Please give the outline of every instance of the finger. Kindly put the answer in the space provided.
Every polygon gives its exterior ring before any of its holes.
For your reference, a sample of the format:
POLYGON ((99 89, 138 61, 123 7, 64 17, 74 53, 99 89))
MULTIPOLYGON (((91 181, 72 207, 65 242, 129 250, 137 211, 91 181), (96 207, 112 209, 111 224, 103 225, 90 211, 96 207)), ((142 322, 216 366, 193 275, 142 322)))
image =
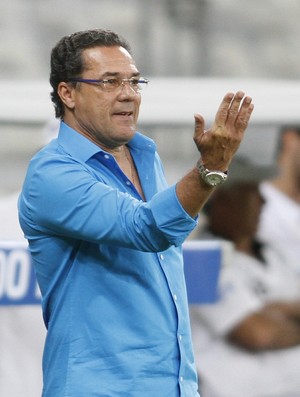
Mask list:
POLYGON ((195 123, 194 137, 199 137, 203 135, 204 134, 204 130, 205 124, 203 116, 199 114, 196 114, 194 115, 195 123))
POLYGON ((254 108, 254 106, 252 102, 252 98, 246 96, 241 106, 241 108, 237 117, 236 116, 235 126, 238 131, 245 130, 247 127, 250 118, 254 108))
POLYGON ((195 114, 194 116, 195 122, 195 126, 193 139, 198 149, 199 151, 200 149, 201 142, 205 131, 204 129, 205 125, 204 118, 199 114, 195 114))
MULTIPOLYGON (((242 108, 241 104, 245 106, 245 104, 248 102, 243 101, 244 95, 245 95, 244 92, 240 91, 238 91, 234 96, 232 100, 228 109, 227 116, 227 122, 233 124, 234 124, 236 120, 239 113, 239 112, 242 108)), ((246 98, 250 98, 251 99, 252 98, 248 97, 246 98)))
POLYGON ((235 94, 231 92, 228 92, 224 97, 217 111, 215 118, 215 123, 218 125, 223 125, 226 123, 228 115, 228 111, 233 100, 235 96, 235 94))

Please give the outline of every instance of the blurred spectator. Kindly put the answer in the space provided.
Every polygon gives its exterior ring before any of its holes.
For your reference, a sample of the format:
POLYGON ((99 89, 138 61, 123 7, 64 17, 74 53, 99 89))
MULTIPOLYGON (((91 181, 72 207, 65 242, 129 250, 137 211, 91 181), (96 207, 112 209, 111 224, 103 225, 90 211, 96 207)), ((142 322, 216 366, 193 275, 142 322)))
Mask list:
MULTIPOLYGON (((18 219, 17 204, 18 197, 20 192, 18 191, 3 197, 0 197, 0 241, 6 240, 15 241, 25 241, 22 230, 21 230, 18 219)), ((59 125, 59 123, 57 119, 47 122, 41 132, 42 134, 42 139, 45 145, 51 140, 57 136, 59 125)))
POLYGON ((14 193, 0 198, 0 241, 6 240, 17 241, 25 241, 22 230, 21 230, 18 219, 17 207, 17 203, 19 192, 14 193))
MULTIPOLYGON (((25 306, 3 305, 0 304, 0 317, 1 321, 0 332, 0 397, 38 397, 41 395, 42 385, 41 363, 43 347, 45 336, 45 330, 40 307, 31 305, 25 306)), ((18 221, 17 203, 19 192, 0 198, 0 249, 2 243, 8 241, 16 242, 14 245, 10 243, 11 249, 18 249, 20 242, 26 242, 18 221)), ((56 137, 58 129, 58 121, 54 120, 57 123, 49 122, 42 131, 44 144, 56 137)), ((4 274, 1 264, 5 266, 1 261, 4 257, 0 257, 0 299, 5 281, 3 281, 4 274)))
POLYGON ((219 302, 209 305, 195 305, 190 307, 191 321, 196 363, 199 374, 201 397, 299 397, 300 383, 299 371, 300 353, 300 284, 293 271, 289 268, 274 255, 255 240, 260 211, 264 203, 258 188, 258 179, 266 177, 265 171, 238 158, 230 166, 228 184, 217 189, 207 204, 207 238, 224 239, 232 243, 231 262, 222 269, 219 282, 219 302))
POLYGON ((261 192, 265 201, 258 230, 258 236, 259 240, 267 245, 280 255, 281 259, 286 261, 289 266, 293 267, 300 277, 300 125, 290 125, 281 127, 276 156, 278 171, 277 175, 273 178, 261 184, 261 192))

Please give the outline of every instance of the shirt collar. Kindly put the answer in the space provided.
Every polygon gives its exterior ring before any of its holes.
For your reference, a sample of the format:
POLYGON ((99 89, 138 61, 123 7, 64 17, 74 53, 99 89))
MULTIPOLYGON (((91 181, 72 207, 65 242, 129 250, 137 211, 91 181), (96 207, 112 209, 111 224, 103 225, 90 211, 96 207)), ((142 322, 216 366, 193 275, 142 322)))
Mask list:
MULTIPOLYGON (((88 161, 92 157, 96 154, 105 151, 98 146, 90 140, 70 127, 62 121, 60 127, 58 136, 58 140, 59 144, 63 147, 66 152, 72 156, 84 162, 88 161)), ((131 149, 148 150, 154 152, 156 149, 156 145, 152 139, 147 137, 137 131, 134 136, 128 145, 131 149)))

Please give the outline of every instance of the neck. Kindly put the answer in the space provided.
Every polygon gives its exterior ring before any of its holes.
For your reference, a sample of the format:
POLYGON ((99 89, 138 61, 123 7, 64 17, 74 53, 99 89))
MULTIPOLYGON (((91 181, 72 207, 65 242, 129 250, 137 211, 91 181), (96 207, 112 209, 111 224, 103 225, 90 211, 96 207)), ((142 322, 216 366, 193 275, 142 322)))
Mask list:
POLYGON ((252 256, 255 256, 255 254, 253 251, 253 242, 252 238, 244 237, 243 237, 234 242, 235 247, 237 250, 245 253, 252 256))
POLYGON ((118 163, 118 164, 124 173, 130 180, 137 190, 142 198, 145 199, 139 178, 138 172, 137 171, 129 149, 127 145, 123 145, 120 150, 114 151, 113 155, 118 163))

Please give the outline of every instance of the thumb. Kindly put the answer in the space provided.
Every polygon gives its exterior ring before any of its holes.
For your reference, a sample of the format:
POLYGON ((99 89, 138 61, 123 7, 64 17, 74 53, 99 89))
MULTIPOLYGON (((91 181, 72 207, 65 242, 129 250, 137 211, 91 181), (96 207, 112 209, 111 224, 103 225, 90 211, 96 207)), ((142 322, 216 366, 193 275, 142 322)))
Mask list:
POLYGON ((200 140, 202 136, 204 133, 205 122, 203 116, 199 114, 195 114, 194 117, 195 121, 194 138, 195 139, 200 140))

